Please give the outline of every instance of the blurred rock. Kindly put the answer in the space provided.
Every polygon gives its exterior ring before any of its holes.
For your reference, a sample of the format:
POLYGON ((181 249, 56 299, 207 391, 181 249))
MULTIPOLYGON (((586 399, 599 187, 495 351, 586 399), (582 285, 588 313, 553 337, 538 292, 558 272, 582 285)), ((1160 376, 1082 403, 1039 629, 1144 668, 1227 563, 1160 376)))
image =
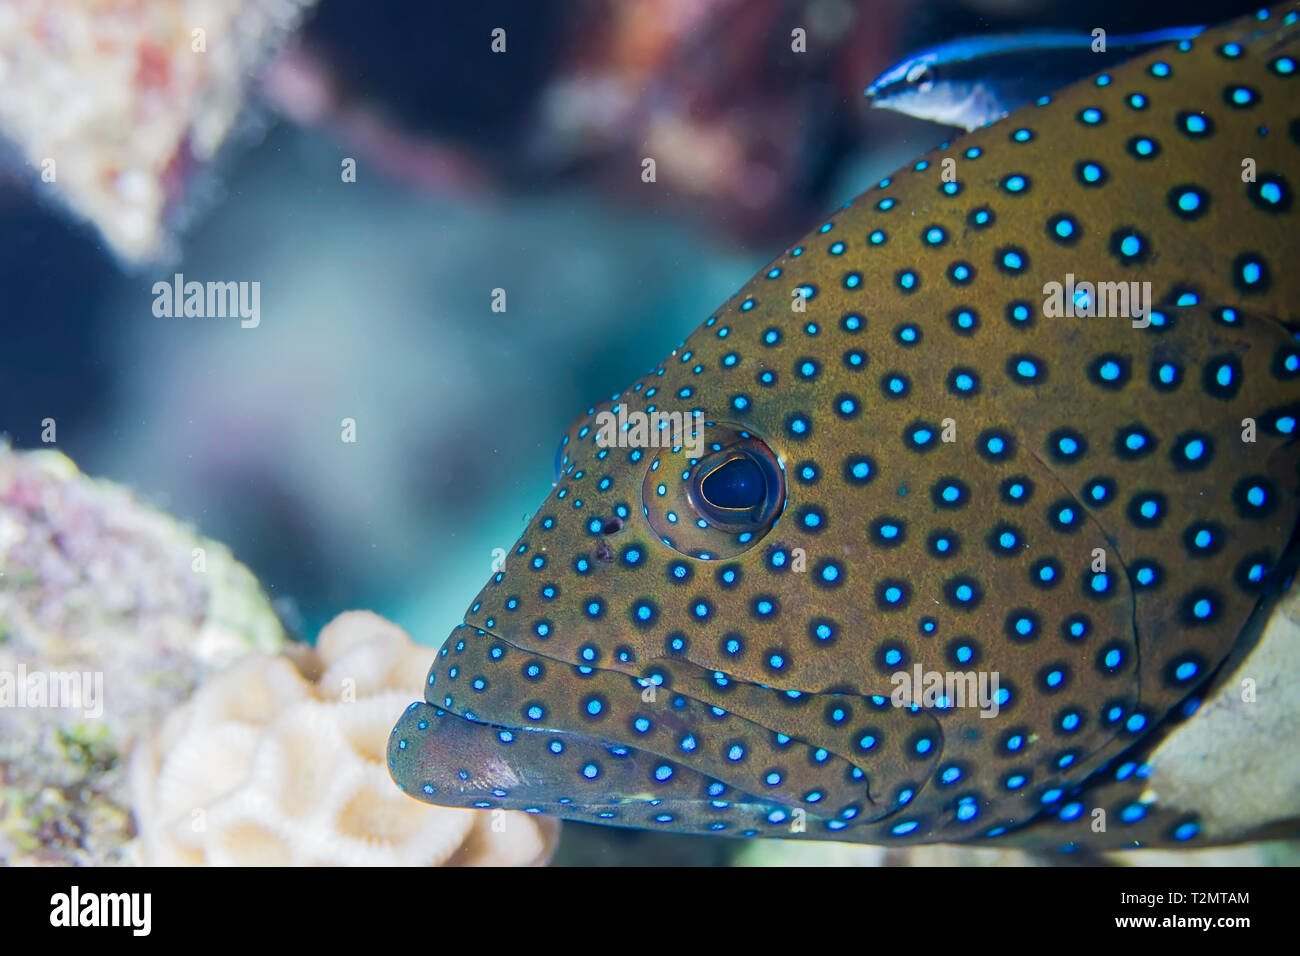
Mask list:
POLYGON ((1295 733, 1300 724, 1300 697, 1294 680, 1300 672, 1300 586, 1297 582, 1274 609, 1256 646, 1233 668, 1229 662, 1227 676, 1216 683, 1194 716, 1176 728, 1148 759, 1151 769, 1148 788, 1164 808, 1196 810, 1205 838, 1228 841, 1245 839, 1258 829, 1280 824, 1300 825, 1300 763, 1295 733))
POLYGON ((0 132, 17 146, 21 159, 35 169, 36 189, 47 189, 78 216, 90 220, 116 255, 130 264, 156 259, 168 251, 167 220, 181 199, 192 170, 214 159, 244 108, 250 79, 266 57, 294 28, 312 0, 188 0, 184 3, 130 0, 11 0, 0 6, 0 132))

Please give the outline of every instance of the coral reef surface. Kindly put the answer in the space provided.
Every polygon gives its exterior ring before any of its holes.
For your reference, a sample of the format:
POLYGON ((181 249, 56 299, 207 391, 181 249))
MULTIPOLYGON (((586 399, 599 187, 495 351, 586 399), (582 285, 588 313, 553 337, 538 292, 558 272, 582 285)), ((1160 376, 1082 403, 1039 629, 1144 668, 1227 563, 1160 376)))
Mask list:
POLYGON ((69 459, 56 451, 14 452, 0 442, 0 863, 121 863, 130 859, 125 847, 133 838, 122 761, 134 742, 191 692, 200 680, 250 650, 275 651, 285 642, 282 627, 254 576, 219 543, 208 540, 114 484, 84 477, 69 459))

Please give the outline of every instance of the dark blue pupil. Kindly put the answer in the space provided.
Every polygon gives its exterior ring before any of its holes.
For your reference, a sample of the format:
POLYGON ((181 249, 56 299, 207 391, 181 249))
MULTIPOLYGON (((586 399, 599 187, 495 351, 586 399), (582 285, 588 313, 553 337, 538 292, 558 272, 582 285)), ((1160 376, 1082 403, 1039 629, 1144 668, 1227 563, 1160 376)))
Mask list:
POLYGON ((717 508, 732 510, 745 510, 754 508, 764 501, 765 485, 762 471, 754 461, 746 457, 739 457, 729 461, 708 474, 701 483, 701 493, 707 502, 717 508))

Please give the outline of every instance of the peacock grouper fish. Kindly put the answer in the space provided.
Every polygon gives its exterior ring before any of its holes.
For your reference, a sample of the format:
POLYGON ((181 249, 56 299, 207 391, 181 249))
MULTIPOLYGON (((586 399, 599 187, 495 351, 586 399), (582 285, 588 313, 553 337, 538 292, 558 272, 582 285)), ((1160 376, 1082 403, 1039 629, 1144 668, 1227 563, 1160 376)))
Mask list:
POLYGON ((447 806, 516 809, 605 824, 695 833, 901 843, 978 840, 1031 846, 1108 847, 1213 843, 1193 810, 1165 807, 1147 785, 1144 758, 1191 711, 1285 583, 1298 504, 1300 348, 1290 332, 1300 291, 1294 190, 1300 174, 1299 28, 1294 6, 1244 19, 1142 54, 930 153, 858 197, 763 269, 650 374, 575 420, 562 440, 557 486, 436 656, 423 703, 412 704, 393 730, 387 755, 393 780, 413 798, 447 806))

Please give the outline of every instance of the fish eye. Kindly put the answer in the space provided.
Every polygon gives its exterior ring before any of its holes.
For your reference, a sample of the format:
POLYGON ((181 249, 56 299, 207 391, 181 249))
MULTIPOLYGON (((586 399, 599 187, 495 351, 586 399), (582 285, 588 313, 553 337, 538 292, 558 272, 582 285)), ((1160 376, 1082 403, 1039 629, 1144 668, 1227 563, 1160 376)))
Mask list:
POLYGON ((645 517, 664 543, 681 553, 706 560, 731 558, 750 549, 773 527, 785 506, 786 488, 784 468, 775 453, 752 429, 730 423, 708 422, 701 428, 698 446, 688 450, 680 445, 664 450, 649 460, 641 494, 645 517))
POLYGON ((931 89, 936 79, 936 71, 929 64, 917 63, 910 68, 906 75, 906 83, 920 92, 925 93, 931 89))
POLYGON ((696 469, 695 494, 691 496, 697 511, 713 524, 729 525, 751 520, 766 500, 766 481, 761 463, 742 452, 728 452, 726 458, 706 472, 703 467, 696 469))
POLYGON ((767 445, 750 432, 738 430, 730 442, 712 441, 707 447, 712 450, 698 461, 687 474, 685 485, 685 499, 693 514, 695 529, 707 531, 711 529, 743 539, 740 543, 751 543, 774 523, 784 504, 784 474, 778 459, 767 445))

